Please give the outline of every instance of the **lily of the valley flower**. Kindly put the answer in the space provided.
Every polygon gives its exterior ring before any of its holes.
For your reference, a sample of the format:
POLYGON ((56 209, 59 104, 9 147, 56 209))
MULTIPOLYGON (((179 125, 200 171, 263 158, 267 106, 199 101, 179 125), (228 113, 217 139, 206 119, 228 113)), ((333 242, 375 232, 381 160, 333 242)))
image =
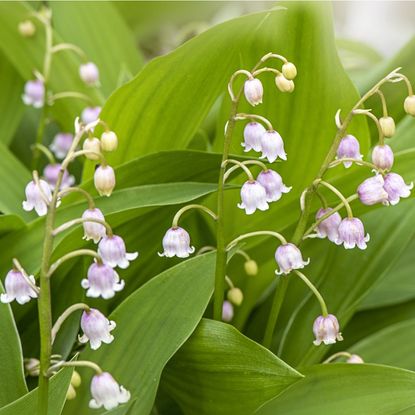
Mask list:
POLYGON ((258 209, 262 211, 269 209, 269 206, 267 202, 267 197, 265 188, 261 184, 254 180, 249 180, 245 182, 241 189, 241 195, 242 203, 238 204, 238 208, 245 209, 246 214, 250 215, 254 213, 258 209))
POLYGON ((364 362, 362 358, 358 355, 354 354, 351 354, 349 358, 346 361, 347 363, 352 364, 363 364, 364 362))
POLYGON ((180 258, 187 258, 190 254, 194 253, 195 249, 193 246, 190 246, 190 236, 186 230, 178 226, 169 229, 164 236, 162 241, 163 249, 163 253, 159 253, 159 256, 172 257, 176 256, 180 258))
POLYGON ((244 137, 244 143, 242 143, 245 152, 252 150, 259 152, 262 149, 261 144, 261 139, 262 135, 266 130, 262 124, 255 122, 250 122, 245 126, 243 135, 244 137))
POLYGON ((105 131, 101 136, 101 149, 106 152, 111 152, 116 150, 118 146, 118 138, 114 131, 105 131))
POLYGON ((129 261, 135 260, 139 254, 137 252, 131 253, 127 253, 124 241, 121 237, 116 235, 111 236, 103 237, 98 246, 98 253, 101 257, 103 262, 113 268, 117 266, 123 269, 128 268, 129 264, 129 261))
POLYGON ((82 111, 81 115, 81 119, 83 123, 88 124, 93 122, 97 120, 101 111, 101 107, 97 106, 98 107, 87 107, 82 111))
MULTIPOLYGON (((96 243, 98 243, 100 239, 106 236, 106 230, 105 226, 99 223, 84 221, 83 224, 84 231, 84 235, 83 239, 88 240, 92 239, 96 243)), ((105 220, 104 216, 100 209, 96 208, 92 208, 94 209, 89 209, 85 210, 82 216, 82 219, 95 219, 103 221, 105 220)))
POLYGON ((99 71, 97 66, 92 62, 89 62, 84 64, 80 65, 79 72, 80 77, 85 84, 90 85, 96 85, 99 81, 99 71))
POLYGON ((253 106, 255 106, 261 103, 262 103, 263 93, 263 88, 262 84, 260 80, 256 78, 252 78, 245 81, 244 88, 244 92, 246 100, 253 106))
POLYGON ((400 202, 400 198, 406 198, 410 196, 411 191, 413 187, 412 181, 408 186, 400 175, 396 173, 387 173, 384 178, 384 189, 387 194, 387 200, 391 205, 395 205, 400 202))
POLYGON ((38 79, 36 80, 26 82, 24 89, 24 93, 22 96, 23 103, 30 106, 32 106, 35 108, 39 108, 43 107, 45 98, 45 90, 44 83, 38 79))
POLYGON ((225 300, 223 303, 222 312, 222 320, 226 322, 228 322, 232 321, 234 314, 234 308, 232 304, 228 301, 225 300))
POLYGON ((267 201, 268 202, 278 201, 281 197, 283 193, 288 193, 293 187, 287 187, 283 182, 281 177, 278 173, 270 169, 260 172, 256 180, 264 187, 266 191, 267 201))
POLYGON ((98 192, 101 196, 105 196, 109 197, 114 189, 116 182, 114 170, 110 166, 106 165, 101 165, 95 170, 94 177, 94 181, 95 187, 98 192))
POLYGON ((90 138, 86 138, 83 143, 83 151, 87 151, 92 153, 87 153, 86 152, 85 157, 91 160, 98 160, 100 159, 101 149, 101 144, 100 140, 96 137, 92 137, 90 138))
POLYGON ((288 160, 284 148, 284 144, 280 134, 275 131, 271 130, 267 130, 266 132, 262 134, 261 139, 261 146, 262 154, 260 158, 262 159, 266 158, 270 163, 274 162, 279 156, 283 160, 288 160))
POLYGON ((101 298, 108 299, 114 297, 115 293, 121 291, 125 285, 124 280, 120 280, 118 273, 111 267, 105 264, 93 263, 88 270, 87 279, 83 279, 81 282, 81 286, 87 290, 86 296, 94 298, 103 297, 101 298))
POLYGON ((382 203, 384 204, 388 202, 388 193, 384 189, 384 180, 381 174, 376 174, 375 176, 367 179, 362 182, 357 189, 357 193, 361 202, 366 205, 370 206, 378 203, 382 203))
POLYGON ((73 135, 69 133, 60 133, 56 134, 50 146, 49 147, 54 153, 57 158, 61 159, 65 158, 72 144, 73 140, 73 135))
POLYGON ((279 246, 275 253, 275 258, 280 270, 274 271, 278 275, 285 274, 289 274, 292 270, 305 268, 303 266, 309 265, 310 259, 306 261, 303 260, 301 252, 297 246, 291 243, 287 243, 279 246))
POLYGON ((372 161, 378 168, 390 170, 392 168, 394 161, 394 155, 392 150, 389 145, 383 144, 385 145, 378 145, 373 148, 372 155, 372 161))
MULTIPOLYGON (((340 215, 337 211, 321 222, 317 227, 317 235, 321 238, 327 237, 331 242, 338 243, 339 237, 338 229, 340 224, 342 220, 340 215)), ((316 215, 316 221, 322 217, 326 214, 333 210, 330 208, 325 208, 327 209, 320 208, 316 215)))
POLYGON ((358 218, 344 218, 340 224, 338 229, 339 233, 339 237, 338 244, 343 244, 346 249, 352 249, 356 246, 363 250, 367 248, 367 242, 371 239, 368 233, 365 237, 365 232, 363 224, 358 218))
MULTIPOLYGON (((351 158, 361 160, 363 156, 360 153, 360 145, 358 140, 352 135, 346 135, 341 141, 337 150, 337 159, 347 158, 351 158)), ((349 161, 342 162, 346 168, 349 168, 353 163, 349 161)))
POLYGON ((315 338, 314 343, 317 347, 322 343, 327 345, 336 343, 336 341, 341 341, 343 340, 342 336, 340 332, 340 327, 337 319, 333 314, 328 314, 326 317, 322 316, 317 317, 313 325, 313 330, 315 338))
MULTIPOLYGON (((61 168, 61 164, 56 163, 54 164, 50 164, 46 165, 44 170, 43 175, 45 179, 49 184, 52 190, 55 188, 58 178, 59 173, 61 168)), ((69 173, 66 169, 63 174, 62 183, 61 181, 60 189, 64 189, 72 186, 75 182, 75 177, 69 173)))
POLYGON ((91 349, 95 350, 99 348, 102 343, 110 344, 115 338, 109 333, 116 327, 116 323, 113 321, 109 321, 98 309, 91 308, 91 309, 84 311, 81 318, 81 327, 84 333, 82 336, 79 336, 79 342, 84 343, 90 342, 91 349))
POLYGON ((91 392, 92 398, 89 403, 89 407, 95 409, 101 408, 103 406, 106 410, 110 410, 116 407, 120 404, 126 403, 130 398, 130 392, 122 386, 120 386, 108 372, 102 372, 94 376, 91 382, 91 392))
POLYGON ((50 187, 48 183, 43 180, 39 180, 39 187, 34 181, 30 181, 27 185, 25 189, 26 198, 27 200, 23 202, 23 210, 30 211, 34 209, 39 216, 43 216, 46 215, 48 206, 52 199, 52 195, 50 187))
MULTIPOLYGON (((5 279, 5 287, 6 293, 1 294, 0 299, 2 303, 9 303, 15 300, 20 304, 24 304, 28 302, 33 298, 37 298, 39 296, 37 294, 28 282, 25 276, 18 270, 12 269, 8 273, 5 279)), ((35 280, 33 275, 27 276, 33 284, 35 284, 35 280)))

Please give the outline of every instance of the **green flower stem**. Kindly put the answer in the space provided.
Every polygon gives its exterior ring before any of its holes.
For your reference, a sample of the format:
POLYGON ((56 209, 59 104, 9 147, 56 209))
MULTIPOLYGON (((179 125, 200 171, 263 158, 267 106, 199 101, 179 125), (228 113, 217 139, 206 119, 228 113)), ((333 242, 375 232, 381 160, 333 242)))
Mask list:
POLYGON ((56 53, 62 51, 67 51, 69 50, 75 52, 83 61, 87 62, 88 59, 87 56, 83 50, 77 46, 73 44, 69 43, 59 43, 52 47, 52 53, 56 53))
POLYGON ((273 131, 273 127, 270 121, 264 117, 254 114, 238 113, 235 118, 237 119, 235 120, 245 120, 247 119, 253 121, 251 120, 256 120, 260 121, 267 126, 267 127, 269 131, 273 131))
POLYGON ((229 250, 239 242, 243 240, 251 237, 260 236, 265 236, 263 235, 276 237, 282 244, 287 244, 287 242, 285 238, 279 233, 272 231, 256 231, 244 234, 243 234, 239 236, 230 242, 227 247, 227 250, 229 250))
POLYGON ((72 361, 70 362, 59 362, 55 365, 50 368, 52 372, 53 371, 62 367, 86 367, 90 368, 96 372, 96 374, 100 374, 104 372, 103 371, 100 366, 99 367, 96 363, 89 361, 72 361))
POLYGON ((80 99, 88 103, 93 105, 94 101, 88 96, 82 93, 81 93, 74 91, 66 91, 58 93, 57 93, 49 97, 49 105, 53 105, 57 100, 70 98, 79 99, 80 99))
POLYGON ((378 140, 380 145, 384 145, 384 136, 380 123, 378 119, 370 110, 365 110, 357 109, 353 111, 354 114, 361 115, 365 115, 372 119, 376 125, 376 126, 378 130, 378 140))
POLYGON ((56 336, 60 329, 62 325, 71 314, 75 312, 81 310, 85 310, 89 312, 90 308, 87 304, 81 303, 76 303, 67 308, 60 316, 56 321, 54 325, 53 326, 51 334, 51 341, 53 346, 56 336))
MULTIPOLYGON (((261 167, 264 171, 268 171, 268 167, 262 162, 258 160, 249 160, 241 162, 242 165, 257 165, 261 167)), ((227 170, 224 176, 224 181, 226 182, 231 174, 239 168, 240 168, 240 165, 234 165, 227 170)))
POLYGON ((351 162, 361 166, 365 166, 370 168, 376 170, 381 173, 384 171, 372 163, 365 161, 357 159, 345 157, 344 158, 338 159, 331 162, 329 166, 331 168, 343 163, 344 162, 351 162))
POLYGON ((379 88, 376 92, 379 96, 381 101, 382 107, 383 117, 388 117, 388 113, 386 100, 384 95, 382 91, 379 88))
POLYGON ((88 208, 91 210, 95 208, 95 204, 93 199, 91 195, 85 190, 81 188, 77 187, 70 187, 64 189, 59 192, 58 197, 62 198, 68 194, 73 193, 79 193, 83 195, 86 199, 88 203, 88 208))
POLYGON ((332 355, 328 358, 322 362, 322 364, 326 364, 331 362, 335 360, 340 357, 344 357, 349 358, 351 357, 351 354, 347 352, 341 351, 343 352, 338 352, 332 355))
POLYGON ((341 201, 345 207, 347 212, 348 218, 353 218, 353 215, 352 210, 347 200, 339 190, 334 186, 329 183, 319 179, 317 183, 317 184, 322 185, 329 189, 335 194, 336 194, 341 201))
POLYGON ((210 215, 214 220, 217 220, 217 215, 205 206, 198 204, 191 204, 185 206, 178 211, 175 215, 172 222, 172 227, 174 228, 178 227, 178 223, 183 213, 191 209, 198 209, 203 211, 210 215))
MULTIPOLYGON (((254 178, 252 174, 248 168, 243 163, 233 159, 228 159, 223 162, 223 163, 225 166, 229 164, 230 163, 236 165, 233 167, 240 168, 245 172, 248 177, 248 180, 253 181, 254 181, 254 178)), ((228 178, 230 173, 226 172, 223 179, 224 181, 225 182, 227 178, 228 178)))
POLYGON ((54 156, 50 150, 45 146, 44 145, 39 143, 35 143, 32 147, 33 150, 38 150, 46 156, 50 164, 56 164, 56 160, 54 156))
POLYGON ((105 226, 108 236, 111 237, 113 236, 113 232, 111 226, 104 220, 93 218, 76 218, 65 223, 58 227, 53 230, 53 236, 55 236, 64 231, 75 225, 82 224, 88 222, 96 223, 105 226))
POLYGON ((327 317, 329 313, 328 312, 327 306, 322 296, 318 290, 310 280, 301 272, 297 270, 293 270, 305 283, 310 289, 316 297, 318 301, 320 304, 323 317, 327 317))
POLYGON ((91 150, 78 150, 80 151, 73 152, 70 157, 68 157, 63 161, 62 166, 63 169, 66 170, 68 166, 68 164, 78 157, 86 155, 93 155, 99 157, 101 165, 105 166, 108 164, 107 163, 104 157, 101 153, 95 152, 91 150))

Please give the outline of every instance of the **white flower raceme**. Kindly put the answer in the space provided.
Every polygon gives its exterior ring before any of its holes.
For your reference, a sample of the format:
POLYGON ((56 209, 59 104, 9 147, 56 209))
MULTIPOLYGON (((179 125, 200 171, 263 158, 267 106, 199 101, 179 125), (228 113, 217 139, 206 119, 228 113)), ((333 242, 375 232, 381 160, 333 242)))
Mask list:
POLYGON ((287 187, 283 182, 281 177, 278 173, 270 169, 260 172, 256 180, 266 189, 267 202, 271 202, 278 201, 281 197, 283 193, 288 193, 293 187, 287 187))
POLYGON ((91 349, 95 350, 99 348, 102 343, 110 344, 115 338, 109 333, 116 327, 116 323, 113 321, 109 321, 98 309, 91 308, 91 309, 84 311, 81 318, 81 327, 84 333, 82 336, 79 336, 79 342, 84 343, 90 342, 91 349))
POLYGON ((23 210, 30 211, 34 209, 39 216, 43 216, 46 215, 48 206, 52 199, 52 195, 50 187, 48 183, 43 180, 39 180, 39 187, 34 181, 30 181, 27 185, 25 189, 26 198, 27 200, 23 202, 23 210))
POLYGON ((262 211, 269 209, 269 206, 267 202, 267 197, 265 188, 261 184, 254 180, 247 180, 242 187, 240 192, 242 201, 243 202, 237 205, 240 209, 245 209, 246 214, 250 215, 254 213, 258 209, 262 211))
POLYGON ((187 231, 180 227, 176 226, 169 229, 167 231, 163 238, 162 244, 163 246, 163 253, 159 253, 159 256, 172 257, 176 256, 180 258, 186 258, 190 254, 194 253, 195 249, 193 246, 190 246, 190 237, 187 231))
POLYGON ((260 158, 262 159, 266 158, 272 164, 279 156, 283 160, 287 160, 287 156, 284 149, 284 144, 280 134, 275 131, 271 130, 267 130, 266 132, 262 134, 261 139, 261 146, 262 154, 260 158))
MULTIPOLYGON (((37 298, 39 296, 37 294, 28 282, 25 276, 18 270, 12 269, 8 273, 5 279, 5 288, 6 292, 1 295, 0 299, 2 303, 9 303, 15 300, 20 304, 24 304, 28 302, 33 298, 37 298)), ((35 280, 33 275, 27 276, 33 284, 35 284, 35 280)))
POLYGON ((246 100, 253 106, 255 106, 261 103, 262 103, 263 93, 263 88, 262 84, 260 80, 256 78, 252 78, 245 81, 244 88, 244 92, 246 100))
POLYGON ((129 261, 135 260, 139 254, 136 252, 127 254, 125 244, 122 238, 116 235, 111 236, 103 237, 99 243, 98 248, 98 253, 101 257, 103 262, 113 268, 117 266, 124 269, 129 267, 129 261))
POLYGON ((278 247, 275 253, 275 258, 280 270, 274 271, 278 275, 285 274, 289 274, 293 270, 297 269, 301 269, 310 263, 310 258, 306 261, 303 260, 301 252, 297 246, 292 243, 286 243, 278 247))
MULTIPOLYGON (((100 239, 106 236, 106 230, 105 226, 99 223, 84 221, 83 224, 84 231, 84 235, 83 239, 88 240, 92 239, 96 243, 98 243, 100 239)), ((82 219, 95 219, 105 221, 105 218, 103 214, 100 209, 96 208, 86 209, 82 215, 82 219)))
POLYGON ((103 406, 107 411, 116 407, 120 404, 126 403, 130 398, 130 392, 122 386, 120 386, 108 372, 102 372, 94 376, 91 382, 91 392, 92 398, 89 403, 89 407, 95 409, 101 408, 103 406))
POLYGON ((342 336, 340 332, 340 327, 337 319, 333 314, 329 314, 326 316, 318 316, 313 325, 313 330, 315 338, 314 343, 317 347, 322 343, 327 345, 336 343, 336 341, 341 341, 343 340, 342 336))

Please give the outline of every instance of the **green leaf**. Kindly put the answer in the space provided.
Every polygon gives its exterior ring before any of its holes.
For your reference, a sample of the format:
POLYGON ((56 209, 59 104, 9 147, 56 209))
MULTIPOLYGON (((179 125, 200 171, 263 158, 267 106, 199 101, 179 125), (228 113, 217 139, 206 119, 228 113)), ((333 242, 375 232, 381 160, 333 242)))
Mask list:
POLYGON ((4 215, 0 215, 0 236, 6 235, 8 233, 19 230, 23 229, 26 225, 24 221, 18 216, 13 214, 7 215, 2 214, 4 215))
MULTIPOLYGON (((110 318, 118 324, 114 332, 115 339, 111 345, 103 347, 96 351, 88 349, 81 353, 80 359, 93 359, 106 370, 112 373, 118 381, 131 391, 132 399, 135 399, 134 415, 148 415, 152 408, 162 370, 165 364, 191 334, 201 318, 213 291, 215 254, 211 253, 187 260, 154 278, 133 294, 112 313, 110 318)), ((98 413, 95 411, 86 412, 88 394, 84 388, 78 399, 68 404, 66 413, 98 413)), ((84 387, 88 388, 87 375, 85 375, 84 387)))
MULTIPOLYGON (((70 368, 65 368, 52 377, 50 381, 49 396, 49 408, 48 415, 60 415, 62 411, 73 370, 70 368)), ((33 415, 34 411, 37 406, 37 388, 36 388, 12 403, 0 409, 0 415, 33 415)))
POLYGON ((173 399, 177 401, 185 414, 218 415, 234 413, 240 415, 249 414, 272 397, 280 393, 290 385, 301 379, 301 375, 283 362, 266 349, 239 333, 235 328, 230 325, 210 320, 203 320, 190 338, 168 363, 163 373, 162 382, 173 399))
MULTIPOLYGON (((23 356, 19 336, 11 309, 10 305, 6 304, 0 304, 0 330, 3 340, 0 344, 0 355, 2 380, 0 383, 0 407, 4 406, 24 395, 27 391, 23 368, 23 356)), ((0 282, 0 293, 5 293, 2 285, 0 282)))
POLYGON ((339 415, 362 414, 392 415, 407 409, 415 407, 415 398, 413 392, 415 385, 415 373, 394 368, 372 365, 329 364, 311 367, 304 370, 305 378, 294 385, 256 411, 254 415, 273 415, 286 413, 292 415, 310 415, 333 414, 339 415))

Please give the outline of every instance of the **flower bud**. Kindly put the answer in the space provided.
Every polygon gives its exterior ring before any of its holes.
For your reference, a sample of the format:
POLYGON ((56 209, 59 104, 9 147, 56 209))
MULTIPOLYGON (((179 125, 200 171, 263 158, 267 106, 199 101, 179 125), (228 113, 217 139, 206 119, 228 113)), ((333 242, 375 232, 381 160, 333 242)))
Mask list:
POLYGON ((232 287, 227 293, 227 299, 233 304, 237 306, 239 306, 242 304, 243 300, 243 295, 242 291, 238 288, 236 287, 232 287))
POLYGON ((287 79, 284 75, 280 74, 276 76, 275 81, 277 88, 282 92, 286 92, 290 93, 294 91, 295 85, 293 81, 288 79, 287 79))
POLYGON ((98 253, 101 257, 103 262, 113 268, 117 266, 123 269, 127 269, 129 265, 129 261, 135 260, 139 254, 137 252, 131 253, 127 253, 125 244, 122 238, 116 235, 103 237, 98 246, 98 253))
POLYGON ((315 337, 314 344, 318 347, 322 342, 326 345, 333 344, 337 341, 342 341, 343 339, 340 330, 339 324, 337 319, 333 314, 328 314, 326 317, 320 316, 316 319, 313 325, 313 330, 315 337))
POLYGON ((268 210, 269 206, 267 202, 266 190, 261 184, 256 181, 250 181, 245 182, 241 189, 241 196, 242 202, 237 205, 240 209, 245 209, 246 214, 248 215, 252 214, 258 209, 262 211, 268 210))
MULTIPOLYGON (((321 239, 326 237, 332 242, 337 243, 339 238, 338 229, 342 219, 339 213, 335 212, 327 218, 320 223, 317 227, 317 234, 321 239)), ((320 208, 316 215, 316 221, 322 217, 334 209, 330 208, 326 209, 320 208)))
POLYGON ((392 150, 390 146, 385 144, 386 145, 378 145, 373 148, 372 155, 372 161, 378 168, 386 170, 390 170, 392 168, 394 161, 394 155, 392 150))
POLYGON ((234 314, 234 308, 232 304, 228 301, 224 301, 223 303, 222 310, 222 320, 226 322, 230 322, 233 318, 234 314))
POLYGON ((297 71, 296 67, 293 63, 289 62, 287 62, 283 64, 282 69, 282 73, 284 77, 288 80, 294 80, 297 75, 297 71))
POLYGON ((81 384, 81 377, 79 373, 75 370, 74 370, 72 374, 71 380, 70 384, 74 386, 72 387, 78 388, 81 384))
POLYGON ((97 374, 92 378, 91 385, 91 392, 92 398, 89 403, 89 408, 96 409, 103 407, 108 411, 116 407, 120 404, 126 403, 130 398, 130 392, 122 386, 120 386, 108 372, 102 372, 104 373, 97 374))
POLYGON ((99 139, 95 137, 91 138, 88 138, 84 140, 83 145, 83 150, 85 151, 94 152, 92 153, 87 153, 86 152, 85 157, 90 160, 99 160, 100 158, 99 154, 101 154, 101 143, 99 139), (97 153, 98 154, 93 154, 93 153, 97 153))
POLYGON ((260 80, 256 78, 252 78, 245 81, 244 88, 244 92, 246 100, 253 106, 255 106, 261 103, 262 103, 263 93, 263 88, 262 84, 260 80))
POLYGON ((27 200, 22 203, 24 211, 30 211, 34 209, 39 216, 43 216, 47 214, 48 203, 50 203, 52 199, 52 195, 50 187, 48 183, 43 180, 39 180, 39 186, 33 181, 29 182, 25 189, 26 198, 27 200))
POLYGON ((92 62, 88 62, 88 63, 80 65, 79 72, 80 77, 85 84, 90 85, 96 85, 99 81, 99 71, 97 66, 92 62))
POLYGON ((36 30, 36 26, 34 24, 31 20, 23 20, 25 21, 21 21, 18 25, 18 30, 20 34, 24 37, 31 37, 35 34, 36 30))
POLYGON ((346 362, 350 364, 363 364, 364 362, 362 358, 358 355, 355 354, 351 354, 351 355, 347 360, 346 362))
MULTIPOLYGON (((37 298, 38 294, 34 290, 29 284, 25 276, 18 270, 12 269, 8 273, 5 279, 5 291, 7 292, 1 294, 0 299, 1 303, 9 303, 16 300, 18 304, 22 305, 28 302, 33 298, 37 298)), ((35 280, 33 274, 27 277, 35 285, 35 280)))
POLYGON ((118 145, 118 139, 116 134, 112 131, 106 131, 108 132, 104 132, 101 136, 101 147, 103 151, 107 152, 111 152, 116 150, 118 145))
POLYGON ((404 180, 399 174, 395 173, 388 173, 384 178, 384 189, 386 192, 388 201, 391 205, 395 205, 400 202, 400 198, 406 198, 410 196, 411 191, 413 187, 412 181, 408 186, 404 181, 404 180))
POLYGON ((404 109, 406 113, 412 116, 415 116, 415 95, 411 95, 406 98, 404 102, 404 109))
POLYGON ((38 359, 34 358, 29 358, 24 360, 24 364, 25 374, 27 376, 31 376, 35 377, 39 376, 40 370, 40 362, 38 359))
POLYGON ((45 92, 44 82, 38 79, 36 80, 26 82, 24 89, 24 94, 22 95, 22 99, 25 105, 32 106, 35 108, 42 108, 44 104, 45 92))
POLYGON ((91 309, 84 311, 81 318, 81 329, 83 330, 84 334, 78 338, 80 343, 85 343, 90 342, 91 349, 95 350, 99 348, 102 343, 110 344, 115 338, 109 333, 116 327, 116 323, 113 321, 109 321, 98 309, 91 308, 91 309))
POLYGON ((291 243, 287 243, 279 246, 275 253, 275 258, 280 270, 274 271, 278 275, 285 274, 289 274, 292 270, 305 268, 303 266, 309 265, 310 259, 306 261, 303 260, 301 252, 297 246, 291 243))
POLYGON ((395 133, 395 123, 393 119, 394 118, 387 116, 389 117, 383 117, 379 119, 379 123, 383 134, 386 138, 388 138, 392 137, 395 133))
MULTIPOLYGON (((100 239, 106 236, 106 229, 104 225, 96 222, 92 222, 85 221, 83 224, 84 231, 84 235, 83 239, 88 240, 92 239, 96 243, 98 243, 100 239)), ((82 215, 82 219, 97 219, 105 222, 105 218, 103 214, 100 209, 96 208, 86 209, 82 215)))
POLYGON ((353 249, 356 245, 359 249, 363 250, 367 248, 367 243, 370 239, 370 235, 367 233, 365 237, 365 232, 363 224, 358 218, 344 218, 339 226, 339 240, 335 243, 339 244, 343 244, 345 249, 353 249))
POLYGON ((249 259, 251 260, 247 260, 244 264, 244 268, 247 275, 252 276, 256 276, 258 273, 258 266, 255 260, 249 259))
MULTIPOLYGON (((352 158, 358 160, 362 160, 362 156, 360 153, 360 145, 358 140, 352 135, 346 135, 341 141, 337 150, 337 159, 348 158, 352 158)), ((346 168, 349 168, 353 163, 350 161, 346 161, 343 163, 346 168)))
POLYGON ((387 192, 383 188, 384 184, 384 180, 382 175, 378 174, 373 177, 367 179, 362 182, 357 189, 357 193, 361 202, 366 205, 369 206, 379 203, 385 204, 388 200, 388 196, 387 192))
POLYGON ((66 398, 68 400, 72 400, 76 398, 76 391, 73 385, 71 384, 70 383, 67 391, 66 398))
POLYGON ((59 133, 57 134, 56 134, 50 146, 49 147, 54 153, 56 157, 60 159, 64 159, 68 152, 72 144, 73 140, 73 135, 69 133, 59 133))
POLYGON ((244 151, 247 152, 252 149, 257 152, 261 151, 261 139, 262 135, 266 130, 261 123, 254 122, 250 122, 245 126, 243 134, 244 138, 244 143, 240 144, 244 147, 244 151))
POLYGON ((283 160, 287 160, 287 156, 284 149, 284 144, 282 138, 278 132, 272 130, 268 130, 262 134, 261 139, 261 144, 262 154, 260 158, 262 159, 266 158, 271 164, 279 157, 283 160))
POLYGON ((114 170, 110 166, 106 165, 101 165, 95 170, 94 177, 94 181, 95 187, 98 192, 101 196, 110 196, 115 186, 116 182, 114 170))
POLYGON ((190 254, 194 253, 195 249, 193 246, 190 246, 190 237, 187 231, 180 227, 176 226, 169 229, 164 236, 162 241, 163 249, 163 253, 159 253, 158 252, 159 256, 172 257, 176 256, 180 258, 187 258, 190 254))
POLYGON ((270 169, 260 172, 256 180, 264 187, 266 191, 267 201, 268 202, 278 201, 281 197, 283 193, 288 193, 293 187, 288 187, 283 183, 280 175, 276 172, 270 169))

